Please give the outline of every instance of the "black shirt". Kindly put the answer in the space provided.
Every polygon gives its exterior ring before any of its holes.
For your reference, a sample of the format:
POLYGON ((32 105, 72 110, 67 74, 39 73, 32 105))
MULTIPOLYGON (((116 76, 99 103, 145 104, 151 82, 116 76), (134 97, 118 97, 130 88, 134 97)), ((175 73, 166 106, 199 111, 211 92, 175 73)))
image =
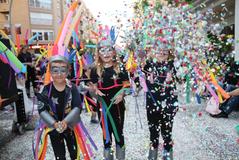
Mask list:
MULTIPOLYGON (((23 63, 32 63, 32 58, 33 58, 31 54, 32 53, 27 52, 25 53, 21 53, 18 55, 18 59, 23 63)), ((33 72, 34 70, 34 68, 29 66, 28 64, 27 67, 27 72, 33 72)))
POLYGON ((49 112, 55 119, 60 121, 65 118, 68 113, 75 107, 79 107, 81 111, 81 105, 82 101, 81 100, 80 95, 75 85, 71 83, 71 86, 66 85, 65 89, 61 92, 57 91, 53 84, 51 83, 47 85, 46 85, 43 90, 41 94, 43 98, 39 99, 39 98, 37 99, 41 101, 45 104, 41 106, 38 106, 38 109, 39 113, 40 113, 45 110, 49 112), (49 93, 50 91, 50 95, 49 93))
POLYGON ((58 120, 62 120, 63 119, 63 115, 65 106, 65 101, 66 101, 65 99, 66 95, 65 90, 61 91, 56 90, 56 89, 53 84, 52 86, 51 99, 53 103, 54 106, 55 104, 57 118, 58 120))
POLYGON ((170 95, 169 93, 176 89, 176 71, 174 67, 173 61, 158 62, 148 61, 147 60, 145 67, 144 66, 144 71, 146 75, 147 80, 146 81, 147 86, 150 92, 161 94, 157 96, 161 96, 164 97, 164 96, 169 94, 170 95), (166 81, 167 76, 168 72, 172 74, 172 78, 170 81, 166 81))
POLYGON ((96 71, 96 68, 94 68, 92 69, 90 77, 92 82, 95 83, 99 82, 98 83, 98 87, 100 91, 106 95, 102 97, 106 102, 108 106, 111 101, 110 101, 119 90, 123 88, 122 87, 123 81, 128 81, 128 75, 124 67, 122 66, 120 66, 120 72, 117 74, 113 67, 113 66, 108 68, 104 68, 102 73, 102 77, 100 78, 96 71), (105 88, 110 87, 115 85, 115 83, 121 85, 121 86, 116 87, 106 90, 101 88, 105 88), (100 85, 101 82, 101 87, 100 85))
POLYGON ((25 53, 21 53, 18 55, 18 59, 23 63, 30 62, 32 62, 32 58, 31 53, 27 52, 25 53))

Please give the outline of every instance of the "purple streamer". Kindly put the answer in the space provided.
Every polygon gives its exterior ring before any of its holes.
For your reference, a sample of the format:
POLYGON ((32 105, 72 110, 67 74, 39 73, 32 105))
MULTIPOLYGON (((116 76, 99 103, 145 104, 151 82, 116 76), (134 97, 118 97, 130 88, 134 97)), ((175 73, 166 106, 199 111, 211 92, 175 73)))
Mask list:
POLYGON ((78 127, 82 127, 81 128, 89 140, 93 146, 95 150, 99 150, 98 149, 96 145, 91 137, 89 133, 82 122, 83 121, 80 121, 78 127))

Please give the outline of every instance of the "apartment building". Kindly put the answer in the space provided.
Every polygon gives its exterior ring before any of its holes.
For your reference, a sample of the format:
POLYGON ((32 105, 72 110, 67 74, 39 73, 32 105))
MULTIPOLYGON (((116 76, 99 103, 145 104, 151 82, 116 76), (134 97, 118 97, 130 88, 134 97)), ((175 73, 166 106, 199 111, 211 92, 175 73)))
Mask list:
MULTIPOLYGON (((58 30, 65 15, 68 9, 69 1, 65 0, 0 0, 0 29, 4 29, 7 31, 9 31, 11 27, 11 33, 8 33, 15 43, 16 39, 15 40, 16 35, 15 30, 18 26, 20 29, 20 35, 22 42, 25 38, 27 29, 30 37, 38 33, 38 37, 37 39, 39 44, 47 44, 54 41, 57 35, 58 30)), ((79 27, 80 32, 84 38, 89 37, 86 29, 90 27, 90 25, 95 25, 89 21, 88 22, 88 18, 94 21, 94 18, 88 9, 84 5, 83 9, 84 14, 82 14, 81 19, 81 24, 79 27)))
POLYGON ((21 40, 25 39, 26 33, 28 31, 29 38, 38 32, 39 35, 37 39, 39 43, 48 43, 53 41, 58 29, 60 22, 63 18, 62 9, 62 0, 0 0, 0 29, 10 30, 11 27, 11 33, 9 33, 14 41, 16 35, 15 31, 16 27, 20 28, 20 34, 21 40))

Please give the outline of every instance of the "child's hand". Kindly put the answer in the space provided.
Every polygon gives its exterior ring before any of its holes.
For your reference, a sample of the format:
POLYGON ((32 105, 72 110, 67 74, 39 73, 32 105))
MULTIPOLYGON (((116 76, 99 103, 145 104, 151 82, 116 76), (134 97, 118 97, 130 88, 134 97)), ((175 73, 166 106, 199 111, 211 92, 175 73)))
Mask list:
POLYGON ((67 124, 64 120, 63 121, 55 122, 54 127, 57 131, 57 132, 62 133, 66 130, 68 125, 67 124))
POLYGON ((105 96, 104 92, 103 94, 99 89, 96 89, 95 92, 95 94, 101 96, 105 96))
POLYGON ((101 96, 105 96, 105 94, 100 91, 97 87, 96 85, 91 82, 89 84, 89 91, 92 92, 93 92, 97 95, 101 96))
POLYGON ((68 126, 65 120, 64 120, 62 121, 61 122, 63 132, 64 131, 66 130, 68 126))
POLYGON ((114 104, 117 104, 121 102, 122 100, 123 102, 124 94, 125 93, 122 93, 118 95, 115 99, 114 104))

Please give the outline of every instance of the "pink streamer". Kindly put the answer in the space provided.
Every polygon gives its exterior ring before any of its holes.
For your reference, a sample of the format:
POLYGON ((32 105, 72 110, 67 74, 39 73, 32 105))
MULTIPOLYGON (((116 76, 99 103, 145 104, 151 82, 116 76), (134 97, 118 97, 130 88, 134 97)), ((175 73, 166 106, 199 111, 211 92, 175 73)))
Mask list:
MULTIPOLYGON (((210 93, 214 98, 217 104, 219 104, 219 99, 217 95, 213 89, 211 88, 209 84, 206 84, 206 87, 210 93)), ((198 74, 199 77, 201 75, 196 67, 194 67, 194 71, 198 74)), ((205 80, 204 83, 206 83, 205 80)))
POLYGON ((4 54, 0 54, 0 61, 1 61, 6 64, 8 64, 8 61, 5 55, 4 54))
POLYGON ((217 95, 213 89, 207 84, 206 83, 206 87, 210 93, 214 98, 217 104, 219 104, 219 99, 217 95))
POLYGON ((28 38, 29 30, 27 28, 25 35, 25 43, 27 46, 28 42, 28 38))
POLYGON ((63 43, 64 40, 66 36, 70 23, 73 13, 73 12, 74 11, 70 10, 67 16, 64 26, 62 30, 62 32, 57 45, 58 45, 58 54, 64 56, 65 50, 66 49, 63 43))
POLYGON ((146 83, 145 78, 144 78, 140 76, 139 78, 141 87, 142 87, 144 92, 147 92, 148 90, 146 83))
POLYGON ((82 138, 86 145, 86 147, 90 157, 93 157, 93 153, 91 149, 89 144, 87 143, 87 139, 84 132, 80 126, 79 124, 78 128, 81 134, 82 138))

